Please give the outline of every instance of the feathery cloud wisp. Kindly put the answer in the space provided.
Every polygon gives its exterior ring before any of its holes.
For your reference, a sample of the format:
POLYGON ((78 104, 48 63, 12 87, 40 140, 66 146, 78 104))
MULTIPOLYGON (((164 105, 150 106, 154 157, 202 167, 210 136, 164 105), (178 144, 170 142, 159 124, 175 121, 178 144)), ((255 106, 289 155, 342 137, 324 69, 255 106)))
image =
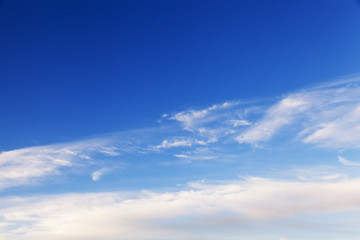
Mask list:
POLYGON ((98 170, 94 172, 93 172, 91 176, 92 176, 92 180, 95 181, 101 180, 100 179, 102 176, 103 175, 109 171, 109 169, 107 168, 102 168, 98 170))
POLYGON ((339 162, 345 165, 352 166, 360 166, 360 163, 353 162, 346 159, 340 156, 338 156, 338 158, 339 162))
MULTIPOLYGON (((41 178, 60 174, 63 169, 79 167, 80 166, 91 161, 91 155, 98 154, 110 154, 109 150, 109 146, 111 146, 111 138, 96 138, 82 141, 33 147, 26 148, 3 152, 0 153, 0 190, 3 189, 20 185, 32 184, 41 178)), ((111 153, 114 153, 113 148, 111 153)))

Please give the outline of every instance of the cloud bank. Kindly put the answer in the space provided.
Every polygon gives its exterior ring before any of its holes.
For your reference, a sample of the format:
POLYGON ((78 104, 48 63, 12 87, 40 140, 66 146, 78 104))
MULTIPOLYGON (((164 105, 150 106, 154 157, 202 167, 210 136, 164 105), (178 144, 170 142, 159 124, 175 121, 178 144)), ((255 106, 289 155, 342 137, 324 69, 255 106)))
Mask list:
MULTIPOLYGON (((252 230, 251 226, 259 226, 268 225, 272 228, 281 228, 284 223, 292 224, 292 230, 289 234, 296 237, 296 232, 308 230, 304 226, 309 216, 315 218, 320 214, 334 214, 346 211, 354 211, 359 213, 360 207, 359 179, 346 179, 334 181, 310 182, 298 182, 257 178, 249 178, 243 181, 230 182, 221 184, 208 184, 204 182, 189 183, 189 189, 176 192, 168 192, 160 193, 145 191, 134 193, 123 193, 119 192, 84 194, 43 195, 38 197, 18 198, 5 198, 1 199, 2 204, 0 208, 0 238, 5 239, 26 239, 31 240, 54 239, 58 240, 73 239, 156 239, 182 239, 186 238, 197 239, 237 239, 242 236, 248 236, 252 230), (235 231, 228 233, 229 228, 235 231), (207 234, 203 231, 206 227, 207 234)), ((313 223, 321 236, 328 236, 328 230, 321 230, 323 226, 313 223)), ((251 239, 264 239, 271 231, 258 234, 253 234, 251 239)), ((337 229, 343 228, 341 221, 337 218, 337 229)), ((335 234, 328 239, 336 239, 339 235, 335 234)), ((354 226, 360 227, 358 223, 354 226)))

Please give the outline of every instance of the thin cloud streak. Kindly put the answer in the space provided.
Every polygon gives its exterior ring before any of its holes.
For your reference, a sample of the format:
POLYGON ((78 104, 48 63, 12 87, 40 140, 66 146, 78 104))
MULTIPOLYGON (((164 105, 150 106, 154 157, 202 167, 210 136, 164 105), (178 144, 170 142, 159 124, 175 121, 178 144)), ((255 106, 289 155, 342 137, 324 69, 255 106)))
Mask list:
POLYGON ((360 163, 353 162, 346 159, 340 156, 338 156, 338 158, 339 162, 345 165, 350 166, 360 166, 360 163))
POLYGON ((206 142, 205 142, 201 140, 186 138, 173 138, 175 139, 167 140, 163 140, 163 142, 159 145, 158 145, 153 148, 158 150, 161 149, 166 149, 176 147, 190 147, 194 145, 206 145, 206 142))
POLYGON ((101 180, 99 179, 106 173, 110 171, 111 170, 107 168, 103 168, 98 170, 94 172, 93 172, 91 176, 92 176, 92 180, 95 181, 101 180))
POLYGON ((296 117, 296 116, 307 110, 308 106, 308 100, 303 97, 289 96, 282 100, 277 104, 269 109, 265 115, 264 119, 263 119, 258 122, 252 127, 239 135, 236 139, 239 143, 247 143, 254 144, 258 142, 268 140, 282 127, 291 123, 296 117))

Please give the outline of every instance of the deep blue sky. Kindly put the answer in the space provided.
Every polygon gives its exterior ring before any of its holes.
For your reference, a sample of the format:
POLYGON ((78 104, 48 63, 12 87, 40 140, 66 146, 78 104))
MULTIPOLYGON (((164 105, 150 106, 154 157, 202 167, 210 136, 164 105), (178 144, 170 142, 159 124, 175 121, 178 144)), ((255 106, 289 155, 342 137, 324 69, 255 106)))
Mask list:
POLYGON ((3 0, 0 4, 0 124, 0 150, 4 150, 76 139, 103 133, 153 125, 162 113, 180 110, 193 106, 201 106, 226 100, 263 98, 272 97, 303 87, 311 83, 358 72, 360 64, 360 7, 356 0, 338 0, 316 1, 311 0, 241 1, 69 1, 47 1, 3 0))

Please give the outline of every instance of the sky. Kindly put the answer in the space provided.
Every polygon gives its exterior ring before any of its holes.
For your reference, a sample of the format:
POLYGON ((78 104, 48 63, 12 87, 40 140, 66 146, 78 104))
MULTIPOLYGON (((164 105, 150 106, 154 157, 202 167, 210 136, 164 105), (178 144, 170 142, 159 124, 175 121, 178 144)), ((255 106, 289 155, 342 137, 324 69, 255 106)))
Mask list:
POLYGON ((360 239, 360 71, 360 3, 356 0, 196 1, 130 1, 61 0, 45 1, 1 0, 0 8, 0 240, 96 240, 181 240, 244 239, 249 240, 360 239))

